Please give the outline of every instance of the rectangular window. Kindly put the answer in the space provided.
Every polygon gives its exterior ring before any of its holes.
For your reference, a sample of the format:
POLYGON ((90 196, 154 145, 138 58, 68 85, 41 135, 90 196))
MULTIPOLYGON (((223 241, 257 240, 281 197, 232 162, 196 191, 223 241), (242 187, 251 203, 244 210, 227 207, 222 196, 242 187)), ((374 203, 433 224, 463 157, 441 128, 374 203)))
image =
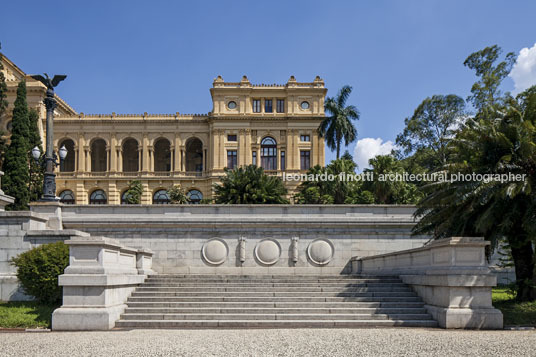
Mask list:
POLYGON ((310 167, 310 151, 300 151, 300 156, 301 170, 308 170, 310 167))
POLYGON ((237 140, 237 135, 235 134, 231 135, 228 135, 227 137, 227 141, 234 142, 238 141, 237 140))
POLYGON ((301 141, 304 142, 310 142, 310 135, 301 135, 300 138, 301 141))
POLYGON ((259 99, 254 99, 252 103, 253 105, 253 112, 256 113, 260 113, 261 111, 261 100, 259 99))
POLYGON ((285 112, 285 100, 283 99, 277 99, 277 107, 276 109, 278 113, 282 113, 285 112))
POLYGON ((272 100, 270 99, 265 99, 265 113, 272 113, 273 109, 272 104, 272 100))
POLYGON ((252 154, 252 165, 257 166, 257 151, 253 151, 252 154))
POLYGON ((285 164, 286 166, 285 159, 285 151, 281 151, 280 153, 281 157, 280 158, 281 162, 280 164, 281 170, 285 170, 285 164))
POLYGON ((228 150, 227 153, 227 168, 232 169, 234 169, 237 165, 237 151, 235 150, 228 150))

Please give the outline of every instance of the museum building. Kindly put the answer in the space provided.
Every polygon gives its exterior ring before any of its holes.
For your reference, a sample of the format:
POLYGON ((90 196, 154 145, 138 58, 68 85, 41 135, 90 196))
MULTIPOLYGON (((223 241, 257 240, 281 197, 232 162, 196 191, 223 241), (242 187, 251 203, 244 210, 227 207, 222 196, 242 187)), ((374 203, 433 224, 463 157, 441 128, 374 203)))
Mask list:
MULTIPOLYGON (((209 114, 115 114, 86 114, 77 112, 58 96, 54 124, 54 140, 55 152, 64 145, 68 153, 58 172, 57 181, 57 194, 66 204, 124 204, 129 181, 140 180, 143 187, 141 204, 164 204, 169 202, 168 189, 179 183, 193 204, 212 199, 212 187, 225 173, 224 169, 251 164, 263 167, 267 174, 280 176, 284 173, 301 173, 313 166, 325 164, 324 139, 317 134, 317 129, 324 116, 324 101, 327 90, 322 79, 317 76, 312 82, 297 82, 293 75, 285 84, 252 84, 245 75, 239 82, 226 82, 218 75, 210 89, 213 107, 209 114)), ((4 117, 0 119, 0 128, 9 135, 13 105, 18 83, 24 79, 27 84, 28 107, 36 109, 40 116, 39 129, 43 139, 46 113, 43 101, 46 93, 46 87, 25 73, 6 57, 2 56, 8 92, 9 107, 4 117)), ((286 182, 290 199, 297 188, 297 182, 286 182)))

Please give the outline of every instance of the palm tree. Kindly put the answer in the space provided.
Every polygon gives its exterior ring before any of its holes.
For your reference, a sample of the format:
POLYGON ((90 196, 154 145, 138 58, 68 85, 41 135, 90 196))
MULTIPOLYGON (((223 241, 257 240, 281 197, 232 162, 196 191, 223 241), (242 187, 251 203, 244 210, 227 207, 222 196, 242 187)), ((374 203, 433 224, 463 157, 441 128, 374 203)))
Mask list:
POLYGON ((326 98, 324 106, 326 112, 330 114, 323 120, 318 129, 319 136, 325 137, 327 146, 332 150, 336 149, 336 158, 339 159, 341 143, 344 139, 345 147, 357 139, 357 131, 352 121, 359 119, 359 112, 355 106, 351 105, 346 106, 346 102, 352 90, 351 86, 346 85, 341 88, 336 97, 330 97, 326 98))
POLYGON ((263 169, 254 165, 247 165, 249 166, 236 168, 232 170, 226 169, 226 176, 222 177, 221 184, 214 184, 215 199, 215 203, 220 204, 281 204, 290 203, 285 198, 287 191, 281 179, 276 176, 269 176, 265 174, 263 169))
POLYGON ((486 118, 468 121, 452 141, 452 152, 451 163, 442 169, 448 174, 503 174, 526 175, 523 179, 504 182, 477 180, 432 183, 424 187, 427 196, 419 203, 416 215, 422 216, 413 233, 433 233, 436 238, 461 235, 473 236, 477 235, 486 237, 495 246, 503 239, 509 245, 516 273, 517 299, 521 301, 536 299, 535 255, 533 244, 536 233, 536 94, 532 94, 522 105, 512 108, 504 115, 498 119, 486 118))

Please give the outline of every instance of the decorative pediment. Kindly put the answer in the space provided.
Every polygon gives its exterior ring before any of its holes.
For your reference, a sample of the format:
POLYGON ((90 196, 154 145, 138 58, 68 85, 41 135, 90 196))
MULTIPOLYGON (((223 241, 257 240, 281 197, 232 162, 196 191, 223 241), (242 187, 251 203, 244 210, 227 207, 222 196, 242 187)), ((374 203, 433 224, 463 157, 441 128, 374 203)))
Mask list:
POLYGON ((4 69, 1 71, 3 72, 7 82, 17 82, 25 78, 26 74, 12 62, 6 57, 2 54, 0 54, 1 61, 3 65, 4 69))

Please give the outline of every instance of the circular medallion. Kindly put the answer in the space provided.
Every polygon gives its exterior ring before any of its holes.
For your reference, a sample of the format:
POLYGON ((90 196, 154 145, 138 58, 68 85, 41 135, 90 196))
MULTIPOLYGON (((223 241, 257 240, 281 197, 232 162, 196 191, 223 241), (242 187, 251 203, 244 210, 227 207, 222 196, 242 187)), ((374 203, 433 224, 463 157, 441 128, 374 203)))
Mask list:
POLYGON ((228 102, 228 108, 230 109, 234 109, 238 106, 237 105, 235 101, 232 101, 228 102))
POLYGON ((300 105, 302 109, 309 109, 310 105, 309 102, 305 101, 302 101, 300 105))
POLYGON ((276 263, 279 259, 281 252, 281 248, 278 242, 274 240, 270 239, 266 239, 259 242, 256 246, 254 252, 257 259, 260 263, 267 265, 271 265, 276 263))
POLYGON ((314 263, 318 265, 325 265, 329 263, 333 256, 334 250, 332 244, 328 240, 322 239, 317 239, 310 243, 307 249, 307 253, 310 260, 314 263))
POLYGON ((211 239, 204 244, 202 248, 202 255, 205 261, 210 264, 214 265, 218 265, 223 263, 227 259, 228 253, 228 248, 225 242, 219 239, 211 239))

